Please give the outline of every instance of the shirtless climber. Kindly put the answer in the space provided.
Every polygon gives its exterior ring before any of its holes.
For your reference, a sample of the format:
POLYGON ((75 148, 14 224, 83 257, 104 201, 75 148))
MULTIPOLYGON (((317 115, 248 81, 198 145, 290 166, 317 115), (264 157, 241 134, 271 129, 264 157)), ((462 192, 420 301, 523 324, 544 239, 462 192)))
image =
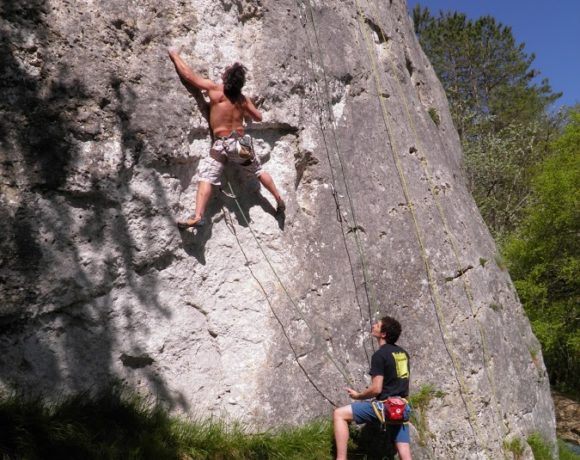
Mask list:
POLYGON ((174 64, 178 74, 184 82, 200 90, 207 91, 210 101, 210 118, 209 122, 213 135, 214 141, 209 156, 202 159, 198 173, 199 180, 197 193, 195 214, 184 221, 177 221, 178 228, 200 227, 205 224, 204 213, 212 191, 212 185, 221 185, 221 175, 228 160, 236 163, 249 172, 256 175, 261 183, 273 196, 277 203, 277 213, 284 213, 285 205, 270 174, 262 170, 259 158, 255 155, 249 136, 245 136, 245 132, 243 122, 245 117, 249 117, 255 121, 262 121, 262 116, 250 99, 242 94, 241 90, 245 83, 245 75, 246 69, 243 65, 236 63, 226 68, 222 76, 223 84, 219 84, 204 78, 192 71, 175 51, 169 51, 169 56, 174 64), (246 151, 246 158, 240 153, 240 143, 250 144, 246 151))

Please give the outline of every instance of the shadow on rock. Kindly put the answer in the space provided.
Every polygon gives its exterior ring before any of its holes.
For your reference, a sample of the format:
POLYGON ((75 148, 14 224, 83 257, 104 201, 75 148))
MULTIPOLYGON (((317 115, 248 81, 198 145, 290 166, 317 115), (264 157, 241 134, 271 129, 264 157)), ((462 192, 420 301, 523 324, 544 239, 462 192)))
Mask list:
POLYGON ((161 185, 154 180, 141 180, 151 186, 146 192, 134 191, 129 183, 138 174, 150 174, 139 164, 148 147, 144 131, 132 123, 139 96, 126 81, 108 74, 101 61, 88 64, 94 68, 81 66, 82 44, 72 50, 66 60, 60 56, 59 46, 69 46, 66 37, 56 34, 48 20, 52 10, 45 0, 29 0, 21 2, 0 1, 4 26, 0 33, 0 109, 3 115, 0 143, 3 155, 0 173, 0 298, 0 323, 3 333, 0 338, 0 385, 55 397, 67 392, 82 391, 104 385, 116 378, 120 369, 136 381, 145 383, 170 405, 184 406, 183 398, 169 390, 155 368, 157 361, 144 359, 154 351, 143 345, 143 338, 148 332, 139 318, 144 312, 168 319, 172 313, 160 301, 158 269, 172 262, 165 249, 151 250, 159 231, 151 217, 170 208, 161 185), (127 363, 146 363, 140 369, 132 368, 127 363), (99 87, 86 75, 102 79, 99 87), (135 358, 123 363, 122 353, 135 358), (120 146, 112 134, 119 132, 120 146))

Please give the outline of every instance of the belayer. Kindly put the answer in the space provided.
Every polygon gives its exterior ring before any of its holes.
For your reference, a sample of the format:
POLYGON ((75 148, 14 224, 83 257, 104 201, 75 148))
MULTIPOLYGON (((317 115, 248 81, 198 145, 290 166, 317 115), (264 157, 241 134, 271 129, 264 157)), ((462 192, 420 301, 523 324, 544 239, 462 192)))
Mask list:
POLYGON ((367 423, 380 423, 399 454, 400 460, 411 460, 409 428, 408 422, 410 411, 410 407, 405 399, 409 393, 410 370, 408 353, 396 344, 401 332, 401 326, 397 319, 386 316, 372 325, 371 333, 378 341, 379 349, 372 355, 370 373, 372 379, 370 385, 364 390, 359 392, 347 387, 347 392, 352 399, 361 401, 335 409, 333 417, 337 456, 337 460, 346 460, 349 434, 348 424, 352 421, 358 424, 367 423))
POLYGON ((248 172, 257 176, 260 182, 275 198, 277 205, 277 213, 284 213, 285 205, 270 174, 263 170, 259 159, 255 154, 251 137, 245 133, 243 122, 246 116, 258 122, 262 120, 262 115, 250 99, 241 92, 245 82, 246 68, 238 62, 226 68, 222 76, 223 84, 216 83, 193 72, 175 51, 169 51, 169 56, 173 63, 178 74, 184 82, 196 88, 207 92, 210 102, 209 106, 210 112, 209 124, 213 134, 214 141, 208 156, 203 158, 198 169, 198 185, 195 214, 183 221, 176 222, 179 228, 199 227, 205 224, 204 213, 212 191, 212 185, 221 186, 221 176, 226 164, 230 162, 236 163, 248 172))

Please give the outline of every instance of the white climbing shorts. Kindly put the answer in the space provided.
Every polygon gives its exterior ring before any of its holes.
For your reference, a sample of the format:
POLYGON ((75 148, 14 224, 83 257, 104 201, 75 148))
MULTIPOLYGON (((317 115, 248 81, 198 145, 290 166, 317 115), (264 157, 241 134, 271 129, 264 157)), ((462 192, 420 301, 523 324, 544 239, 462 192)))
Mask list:
POLYGON ((197 174, 197 180, 208 182, 217 186, 221 186, 221 176, 225 167, 228 162, 232 162, 242 167, 245 171, 258 177, 263 172, 259 158, 254 153, 251 159, 241 159, 236 152, 236 145, 237 135, 231 135, 228 137, 221 137, 216 139, 211 148, 208 156, 203 158, 200 163, 197 174))

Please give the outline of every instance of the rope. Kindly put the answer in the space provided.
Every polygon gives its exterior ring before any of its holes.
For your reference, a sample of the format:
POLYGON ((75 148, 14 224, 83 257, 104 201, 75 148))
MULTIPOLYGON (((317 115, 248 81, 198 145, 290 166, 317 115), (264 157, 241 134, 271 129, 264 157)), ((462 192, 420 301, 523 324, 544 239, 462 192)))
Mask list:
MULTIPOLYGON (((363 276, 363 284, 368 306, 369 322, 371 326, 373 315, 377 315, 379 311, 370 281, 365 254, 357 231, 360 227, 357 221, 355 210, 347 180, 347 176, 341 152, 336 135, 336 123, 330 103, 331 97, 325 68, 322 53, 322 49, 319 39, 311 1, 305 0, 304 2, 307 6, 318 52, 318 57, 319 65, 322 71, 325 94, 324 102, 328 115, 330 123, 332 136, 338 159, 343 180, 345 187, 345 194, 347 198, 353 223, 349 232, 353 234, 360 259, 363 276)), ((335 181, 332 164, 322 121, 320 118, 320 126, 324 142, 331 171, 333 183, 333 190, 335 187, 335 181)), ((306 34, 311 56, 314 54, 308 33, 305 28, 306 34)), ((317 91, 317 103, 320 108, 320 99, 317 91)), ((346 245, 346 239, 343 228, 343 237, 346 245)), ((373 349, 374 351, 374 342, 372 342, 373 349)))
MULTIPOLYGON (((249 220, 246 216, 232 187, 230 182, 228 181, 229 192, 224 191, 220 186, 220 189, 224 195, 234 200, 242 217, 266 261, 298 315, 310 331, 315 341, 315 347, 318 336, 315 331, 289 293, 259 241, 250 224, 249 220)), ((298 355, 279 317, 276 313, 264 287, 250 267, 249 260, 238 237, 234 227, 231 225, 231 230, 246 261, 250 272, 259 285, 273 314, 280 326, 286 338, 293 353, 296 362, 305 375, 307 379, 319 394, 333 406, 337 407, 336 403, 327 396, 322 391, 310 376, 304 366, 300 363, 298 355)), ((323 350, 325 354, 345 380, 349 386, 353 386, 352 381, 347 374, 324 346, 323 350)), ((255 156, 255 152, 252 139, 252 152, 255 156)))
MULTIPOLYGON (((315 341, 318 337, 314 329, 307 319, 290 294, 271 262, 268 256, 264 250, 253 230, 248 219, 245 214, 237 198, 233 198, 241 215, 250 232, 268 265, 295 310, 301 319, 310 331, 315 341)), ((352 381, 349 377, 346 372, 331 355, 325 346, 323 350, 328 359, 329 359, 348 385, 352 386, 352 381)), ((228 183, 231 194, 235 196, 230 183, 228 183)), ((324 398, 330 401, 330 398, 324 398)))
MULTIPOLYGON (((280 318, 276 312, 266 290, 261 282, 257 277, 251 267, 250 260, 244 250, 235 228, 231 222, 231 217, 225 208, 221 206, 225 216, 227 216, 226 222, 230 221, 228 225, 227 225, 231 232, 234 236, 243 255, 246 261, 246 265, 254 279, 258 284, 263 293, 266 300, 273 315, 280 326, 294 356, 295 361, 305 376, 308 381, 322 397, 333 406, 337 408, 337 404, 326 395, 318 386, 310 376, 308 372, 302 364, 300 363, 299 356, 293 345, 291 340, 280 318)), ((233 194, 234 199, 238 199, 233 194)))
MULTIPOLYGON (((484 367, 487 379, 491 389, 497 417, 503 425, 505 432, 509 431, 505 423, 503 412, 499 403, 493 370, 490 364, 489 354, 485 332, 482 324, 477 318, 476 308, 474 304, 474 298, 472 289, 468 279, 464 276, 461 276, 463 288, 470 307, 471 313, 477 324, 481 341, 484 367)), ((459 256, 459 251, 442 207, 439 195, 435 193, 435 189, 428 161, 426 155, 419 155, 420 161, 423 170, 423 174, 427 177, 428 187, 434 200, 446 234, 449 238, 458 272, 462 268, 459 256)), ((407 119, 412 129, 413 139, 416 140, 420 152, 425 151, 420 143, 420 138, 417 134, 416 126, 410 111, 409 106, 399 79, 395 78, 400 96, 404 104, 407 119)), ((374 8, 374 12, 378 22, 379 16, 376 5, 373 1, 367 0, 374 8)), ((383 33, 383 29, 379 27, 380 32, 383 40, 386 44, 387 39, 383 33)), ((395 70, 391 60, 387 60, 392 71, 395 70)), ((499 433, 502 438, 503 433, 499 433)))
POLYGON ((411 199, 406 180, 397 151, 398 151, 389 121, 379 74, 368 35, 365 31, 363 19, 363 13, 358 0, 354 0, 360 29, 366 45, 366 50, 370 60, 379 98, 383 119, 389 140, 392 154, 403 191, 404 196, 412 218, 414 230, 420 249, 427 276, 432 299, 435 309, 438 324, 442 337, 443 343, 453 365, 455 377, 459 387, 459 391, 467 412, 470 425, 476 437, 476 441, 480 447, 484 445, 480 433, 474 408, 468 396, 468 392, 457 356, 450 346, 444 314, 442 308, 438 290, 429 261, 421 233, 414 205, 411 199))

